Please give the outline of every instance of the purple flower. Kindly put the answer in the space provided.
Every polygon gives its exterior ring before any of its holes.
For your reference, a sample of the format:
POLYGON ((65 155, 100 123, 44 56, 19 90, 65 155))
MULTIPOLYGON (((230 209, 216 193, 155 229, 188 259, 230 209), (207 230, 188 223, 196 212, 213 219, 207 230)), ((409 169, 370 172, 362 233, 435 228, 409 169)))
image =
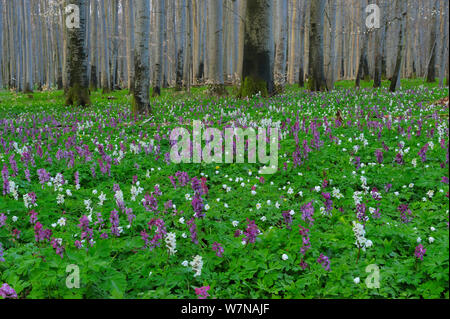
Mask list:
POLYGON ((32 210, 29 212, 30 216, 30 222, 31 224, 35 224, 37 221, 37 217, 38 213, 33 210, 32 210))
POLYGON ((52 239, 51 242, 52 247, 55 249, 57 255, 58 255, 62 258, 63 258, 63 254, 65 250, 65 247, 61 245, 61 241, 57 239, 52 239))
POLYGON ((147 211, 157 211, 158 207, 158 204, 156 199, 151 195, 146 194, 144 197, 144 200, 142 201, 143 205, 147 211))
POLYGON ((322 265, 322 266, 326 271, 330 271, 330 261, 328 257, 322 254, 320 254, 319 258, 317 260, 318 263, 322 265))
POLYGON ((441 182, 447 184, 449 184, 449 178, 445 176, 443 176, 441 182))
POLYGON ((188 227, 189 225, 189 230, 191 235, 191 239, 194 244, 198 244, 197 233, 197 227, 195 223, 195 219, 192 217, 187 223, 188 227))
POLYGON ((357 169, 358 171, 361 166, 361 162, 360 157, 356 156, 354 162, 356 171, 357 169))
POLYGON ((286 228, 290 230, 291 229, 292 217, 289 211, 286 211, 282 213, 282 215, 284 219, 285 225, 286 223, 286 228))
POLYGON ((111 229, 111 233, 116 236, 118 237, 120 236, 119 225, 119 216, 117 210, 113 210, 110 215, 111 229))
POLYGON ((331 194, 329 193, 322 193, 323 198, 324 196, 325 202, 325 208, 327 213, 330 214, 333 209, 333 201, 331 199, 331 194))
POLYGON ((204 206, 202 197, 196 192, 193 199, 191 203, 194 211, 195 213, 195 217, 198 218, 202 218, 206 216, 204 215, 206 214, 202 213, 204 206))
POLYGON ((7 216, 3 213, 1 214, 0 215, 0 227, 1 229, 4 225, 5 226, 7 218, 7 216))
POLYGON ((412 221, 412 213, 410 209, 409 209, 407 204, 402 204, 398 206, 398 209, 401 213, 401 218, 404 223, 408 223, 412 221))
POLYGON ((395 162, 401 165, 405 164, 404 163, 403 159, 403 155, 401 153, 397 153, 397 154, 394 160, 395 162))
POLYGON ((208 294, 208 290, 210 290, 210 286, 203 286, 205 287, 195 288, 195 292, 198 297, 198 299, 207 299, 207 297, 211 296, 208 294))
POLYGON ((159 247, 161 244, 162 239, 163 239, 167 232, 166 231, 165 224, 163 220, 161 219, 156 219, 152 218, 148 224, 149 230, 152 230, 153 226, 155 226, 155 233, 153 237, 150 241, 150 242, 146 241, 146 246, 152 250, 156 247, 159 247))
POLYGON ((425 255, 426 251, 426 250, 422 244, 420 244, 416 247, 415 252, 415 257, 421 260, 423 260, 423 256, 425 255))
POLYGON ((310 226, 312 226, 314 222, 314 220, 312 217, 314 213, 313 201, 312 203, 312 201, 306 204, 301 207, 302 217, 302 218, 304 221, 308 221, 310 226))
POLYGON ((220 244, 216 242, 214 242, 212 246, 212 250, 215 251, 216 251, 216 255, 219 257, 223 257, 223 254, 224 250, 221 244, 220 244))
POLYGON ((2 177, 3 181, 3 194, 4 196, 8 194, 9 194, 9 173, 8 168, 5 163, 1 172, 2 177))
POLYGON ((377 162, 380 164, 384 163, 383 162, 383 154, 382 150, 378 149, 375 151, 375 155, 377 159, 377 162))
POLYGON ((255 243, 257 235, 259 234, 259 230, 257 226, 253 220, 251 222, 247 217, 247 222, 248 222, 246 230, 244 233, 245 237, 243 240, 248 244, 249 243, 255 243))
POLYGON ((4 283, 0 288, 0 296, 5 299, 14 299, 18 298, 17 294, 14 289, 10 287, 7 283, 4 283))
POLYGON ((0 262, 5 262, 4 255, 4 253, 2 243, 0 243, 0 262))
POLYGON ((304 256, 306 253, 311 247, 309 235, 309 229, 302 227, 304 226, 299 225, 300 230, 299 231, 299 232, 302 237, 302 246, 300 250, 300 253, 304 256))
POLYGON ((418 154, 421 158, 422 162, 425 162, 426 160, 426 154, 428 150, 429 144, 427 143, 419 150, 418 154))

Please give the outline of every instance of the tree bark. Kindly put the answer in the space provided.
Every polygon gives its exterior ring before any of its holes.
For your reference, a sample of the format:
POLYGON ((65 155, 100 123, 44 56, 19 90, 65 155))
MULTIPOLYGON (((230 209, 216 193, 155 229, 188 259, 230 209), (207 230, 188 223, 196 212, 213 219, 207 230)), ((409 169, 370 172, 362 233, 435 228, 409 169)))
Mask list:
POLYGON ((68 75, 68 90, 66 96, 66 105, 83 106, 90 105, 88 74, 88 63, 85 45, 86 37, 86 12, 87 0, 71 0, 66 2, 66 5, 71 4, 77 5, 79 9, 79 19, 80 21, 79 28, 69 28, 65 25, 67 37, 67 64, 66 68, 68 75))
POLYGON ((140 0, 136 2, 136 11, 137 15, 136 24, 135 40, 136 44, 135 49, 134 69, 135 79, 135 87, 133 91, 133 114, 148 114, 150 111, 149 95, 150 83, 150 59, 149 55, 150 29, 150 0, 140 0))
POLYGON ((310 30, 309 43, 310 47, 309 52, 309 79, 308 88, 312 91, 323 91, 327 89, 324 73, 323 40, 325 6, 326 0, 311 1, 310 15, 311 19, 310 24, 310 30))
POLYGON ((245 23, 244 46, 243 68, 242 81, 240 91, 238 95, 241 97, 249 97, 259 93, 264 96, 270 95, 274 92, 273 69, 273 45, 272 18, 273 0, 247 0, 245 23))

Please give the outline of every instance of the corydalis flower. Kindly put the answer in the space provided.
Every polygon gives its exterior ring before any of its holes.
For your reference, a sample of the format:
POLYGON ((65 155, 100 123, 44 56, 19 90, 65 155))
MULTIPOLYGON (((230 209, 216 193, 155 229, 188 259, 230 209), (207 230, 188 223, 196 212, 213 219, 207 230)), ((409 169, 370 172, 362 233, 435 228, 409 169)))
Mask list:
POLYGON ((112 210, 110 215, 111 229, 111 233, 116 236, 118 237, 120 236, 119 225, 119 216, 117 211, 116 210, 112 210))
POLYGON ((212 246, 212 250, 215 251, 216 251, 216 255, 219 257, 223 257, 224 250, 221 244, 220 244, 216 242, 214 242, 212 246))
POLYGON ((201 256, 198 255, 194 257, 193 261, 192 261, 189 263, 192 268, 195 272, 194 277, 197 277, 201 275, 203 265, 203 261, 201 256))
POLYGON ((65 252, 65 248, 66 247, 62 246, 62 239, 59 239, 55 238, 51 240, 51 244, 52 246, 55 250, 56 254, 63 258, 64 250, 65 252))
POLYGON ((189 227, 189 230, 191 235, 191 239, 194 244, 198 244, 197 233, 197 227, 195 223, 195 219, 193 218, 192 218, 186 223, 189 227))
POLYGON ((311 247, 309 235, 309 229, 302 227, 304 226, 299 225, 300 230, 299 231, 299 232, 302 237, 302 246, 300 250, 300 253, 304 256, 306 253, 311 247))
POLYGON ((257 226, 253 220, 251 222, 247 217, 247 222, 248 222, 246 230, 244 233, 245 237, 243 240, 246 244, 251 243, 255 243, 257 235, 259 234, 259 230, 257 226))
POLYGON ((401 218, 404 223, 408 223, 412 221, 412 213, 410 209, 409 209, 407 204, 400 204, 402 205, 398 206, 398 209, 401 213, 401 218))
POLYGON ((380 164, 384 163, 383 162, 383 154, 382 150, 378 149, 375 151, 375 155, 377 159, 377 162, 380 164))
POLYGON ((205 287, 195 288, 195 292, 198 297, 198 299, 207 299, 207 297, 211 296, 208 293, 209 288, 210 290, 210 286, 203 286, 205 287))
POLYGON ((312 201, 306 204, 301 207, 302 217, 302 218, 304 221, 308 221, 309 225, 312 226, 314 222, 314 220, 312 217, 314 213, 313 201, 312 203, 312 201))
POLYGON ((176 234, 174 233, 167 233, 165 240, 166 246, 169 252, 169 255, 173 255, 177 252, 176 247, 176 234))
POLYGON ((422 244, 420 244, 416 247, 415 252, 415 257, 421 260, 423 260, 423 256, 425 255, 426 251, 426 250, 422 244))
POLYGON ((322 254, 320 254, 319 258, 317 260, 318 263, 322 265, 322 266, 326 271, 330 271, 330 261, 328 257, 322 254))
POLYGON ((18 297, 17 294, 13 288, 11 287, 6 283, 4 283, 0 288, 0 296, 5 299, 15 299, 18 297))

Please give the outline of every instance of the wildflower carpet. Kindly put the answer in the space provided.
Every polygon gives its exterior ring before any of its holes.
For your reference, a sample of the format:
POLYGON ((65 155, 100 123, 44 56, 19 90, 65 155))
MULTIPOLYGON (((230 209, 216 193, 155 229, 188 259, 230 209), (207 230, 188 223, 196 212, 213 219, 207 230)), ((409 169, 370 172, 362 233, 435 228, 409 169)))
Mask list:
POLYGON ((0 92, 0 298, 449 298, 449 256, 448 103, 435 103, 448 95, 448 90, 405 80, 402 90, 393 94, 384 89, 363 88, 356 91, 343 81, 333 92, 313 93, 291 87, 282 95, 266 99, 257 96, 243 101, 230 96, 218 99, 208 98, 203 88, 196 88, 191 95, 179 95, 168 89, 161 97, 152 101, 153 117, 147 118, 130 114, 130 98, 124 90, 106 97, 94 91, 92 108, 75 109, 62 106, 62 92, 36 92, 32 97, 8 92, 0 92), (260 163, 173 164, 170 160, 170 132, 175 126, 192 130, 192 120, 200 120, 205 127, 280 128, 278 172, 262 176, 260 163))

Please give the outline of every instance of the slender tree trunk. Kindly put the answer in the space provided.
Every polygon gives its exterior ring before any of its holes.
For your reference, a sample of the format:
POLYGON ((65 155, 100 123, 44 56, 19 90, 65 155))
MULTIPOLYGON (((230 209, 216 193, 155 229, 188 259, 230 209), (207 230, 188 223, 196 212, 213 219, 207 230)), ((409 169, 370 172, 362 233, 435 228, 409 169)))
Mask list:
POLYGON ((125 8, 126 22, 126 32, 127 36, 126 43, 127 61, 128 75, 128 88, 130 93, 132 93, 134 89, 134 65, 135 31, 135 21, 134 4, 135 0, 126 0, 125 8))
POLYGON ((209 62, 208 65, 208 69, 207 84, 209 88, 209 93, 215 95, 221 95, 225 93, 224 85, 223 64, 224 66, 223 51, 223 5, 222 0, 208 0, 208 13, 207 20, 209 36, 208 35, 209 40, 207 45, 209 62))
POLYGON ((181 90, 183 86, 183 72, 185 56, 186 36, 186 0, 177 0, 176 16, 177 26, 177 33, 178 37, 177 42, 177 60, 176 58, 177 63, 176 68, 176 90, 181 90))
POLYGON ((150 83, 150 62, 149 51, 150 35, 150 0, 140 0, 136 2, 136 10, 137 16, 136 21, 135 44, 136 42, 135 51, 134 63, 135 68, 134 72, 135 76, 135 87, 133 91, 133 114, 148 114, 150 111, 149 95, 150 83))
POLYGON ((357 74, 355 86, 359 89, 361 79, 368 76, 369 70, 368 62, 367 57, 367 53, 369 37, 369 32, 365 26, 365 12, 364 8, 367 6, 367 2, 368 1, 364 0, 360 3, 362 4, 361 16, 361 20, 360 31, 363 44, 360 52, 360 56, 357 74))
MULTIPOLYGON (((298 30, 296 30, 298 19, 298 0, 291 0, 292 4, 291 25, 290 44, 289 49, 288 72, 288 81, 290 84, 294 84, 296 80, 295 77, 296 62, 297 54, 296 50, 297 44, 296 46, 297 40, 297 34, 298 30)), ((300 32, 300 38, 302 35, 300 32)))
POLYGON ((107 93, 111 91, 111 84, 110 79, 111 81, 109 62, 109 53, 108 40, 107 13, 107 9, 105 6, 105 0, 100 0, 100 11, 102 31, 102 47, 103 51, 102 58, 101 83, 103 93, 107 93))
POLYGON ((449 39, 449 29, 448 16, 449 16, 448 12, 449 8, 448 9, 449 3, 445 2, 444 6, 444 10, 442 14, 443 15, 442 19, 443 27, 443 39, 441 49, 441 54, 439 74, 439 87, 442 88, 444 87, 445 69, 445 68, 448 63, 448 59, 449 39))
POLYGON ((67 37, 67 65, 66 69, 68 73, 68 91, 66 97, 66 104, 77 106, 85 106, 90 105, 88 73, 88 63, 85 45, 86 39, 86 12, 87 0, 68 0, 65 5, 74 4, 78 6, 80 22, 79 28, 69 28, 65 25, 67 37))
POLYGON ((401 67, 403 62, 404 48, 404 38, 405 30, 404 30, 406 15, 406 0, 397 0, 396 5, 396 12, 399 12, 400 22, 400 28, 398 40, 397 52, 397 56, 395 64, 394 72, 392 78, 390 86, 390 91, 395 92, 400 86, 401 71, 401 67))
POLYGON ((243 69, 242 82, 239 97, 249 97, 259 93, 265 96, 271 95, 274 91, 273 70, 273 43, 272 18, 273 0, 247 0, 245 24, 243 69))
POLYGON ((153 96, 160 96, 161 94, 162 81, 163 71, 163 58, 164 36, 165 14, 165 0, 157 0, 156 23, 157 28, 156 33, 156 54, 154 67, 153 88, 153 96))
MULTIPOLYGON (((4 1, 0 0, 0 57, 4 57, 3 46, 3 2, 4 1)), ((3 87, 3 68, 5 63, 4 62, 2 58, 0 58, 0 89, 4 88, 3 87)))
POLYGON ((429 62, 427 68, 427 75, 426 80, 429 84, 435 82, 436 76, 435 68, 436 63, 437 41, 437 31, 438 19, 437 19, 439 4, 439 0, 435 0, 433 6, 431 15, 432 17, 431 21, 430 44, 430 51, 429 49, 430 55, 429 62))
POLYGON ((310 31, 309 42, 310 46, 309 53, 309 74, 310 76, 308 86, 311 91, 322 91, 327 89, 324 73, 323 42, 324 22, 325 8, 326 0, 311 1, 310 16, 311 20, 310 25, 310 31))
MULTIPOLYGON (((281 27, 277 36, 277 46, 275 59, 274 78, 274 82, 278 89, 281 91, 285 85, 286 81, 286 58, 287 44, 288 22, 288 0, 278 0, 277 12, 278 20, 281 25, 281 27)), ((294 29, 297 26, 293 25, 294 29)))
POLYGON ((334 84, 336 79, 336 68, 337 56, 336 52, 337 24, 337 4, 338 6, 337 0, 330 0, 329 2, 331 9, 331 36, 330 51, 331 59, 330 74, 330 78, 329 82, 328 89, 331 90, 334 88, 334 84))

